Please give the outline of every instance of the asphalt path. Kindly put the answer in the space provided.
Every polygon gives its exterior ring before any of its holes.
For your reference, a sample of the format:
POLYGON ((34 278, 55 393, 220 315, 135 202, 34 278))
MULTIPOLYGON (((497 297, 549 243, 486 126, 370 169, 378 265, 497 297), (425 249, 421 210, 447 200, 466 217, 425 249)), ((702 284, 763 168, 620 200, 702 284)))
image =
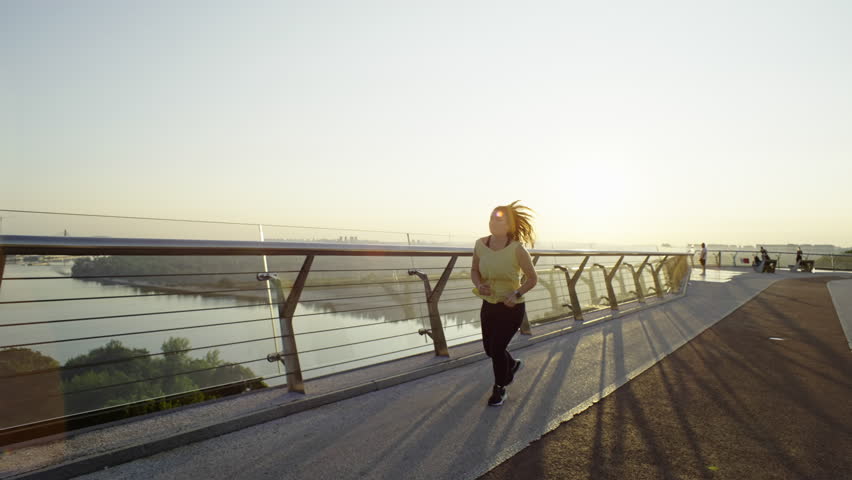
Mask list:
MULTIPOLYGON (((741 308, 591 408, 546 435, 486 475, 483 480, 519 478, 554 479, 665 479, 852 479, 852 355, 830 295, 824 277, 777 282, 741 308)), ((848 292, 852 286, 849 280, 833 282, 832 293, 848 292)), ((834 296, 837 302, 849 307, 849 297, 834 296)), ((841 314, 852 314, 851 308, 841 314)))

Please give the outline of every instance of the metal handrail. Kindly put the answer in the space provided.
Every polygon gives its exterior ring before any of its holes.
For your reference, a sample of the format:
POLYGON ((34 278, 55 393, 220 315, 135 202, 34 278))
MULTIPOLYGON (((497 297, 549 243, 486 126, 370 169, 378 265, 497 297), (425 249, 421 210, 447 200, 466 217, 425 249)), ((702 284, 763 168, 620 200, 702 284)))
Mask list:
MULTIPOLYGON (((760 252, 759 248, 755 249, 726 249, 722 250, 707 248, 708 252, 738 253, 758 253, 760 252)), ((823 252, 810 252, 803 250, 803 255, 807 256, 810 255, 817 256, 815 255, 842 257, 852 257, 852 254, 825 253, 823 252)), ((767 251, 768 254, 776 254, 795 255, 797 251, 767 251)), ((687 252, 688 255, 695 255, 700 254, 700 249, 690 254, 687 252)))
MULTIPOLYGON (((836 260, 841 259, 852 259, 852 254, 844 253, 831 253, 807 251, 802 250, 803 260, 811 262, 816 262, 812 258, 827 258, 831 263, 831 267, 818 267, 823 270, 842 271, 848 271, 848 268, 837 268, 836 260)), ((716 258, 715 262, 718 267, 722 267, 722 254, 733 254, 733 267, 738 268, 745 268, 747 264, 741 264, 737 263, 738 254, 745 254, 743 258, 748 258, 751 254, 757 255, 760 253, 760 249, 712 249, 708 248, 707 251, 714 254, 716 258)), ((780 261, 782 255, 795 255, 799 252, 793 251, 782 251, 773 250, 765 252, 769 256, 775 256, 776 260, 780 261)), ((694 267, 695 257, 700 254, 700 249, 688 255, 694 267)))
MULTIPOLYGON (((6 255, 23 254, 48 254, 85 256, 90 255, 203 255, 207 256, 276 255, 367 256, 371 255, 392 256, 472 256, 473 248, 433 246, 342 244, 289 242, 227 241, 164 239, 77 237, 3 235, 0 239, 0 248, 6 255)), ((596 256, 649 255, 655 256, 674 255, 688 255, 688 252, 603 251, 589 250, 563 250, 529 249, 531 255, 563 257, 592 255, 596 256)))

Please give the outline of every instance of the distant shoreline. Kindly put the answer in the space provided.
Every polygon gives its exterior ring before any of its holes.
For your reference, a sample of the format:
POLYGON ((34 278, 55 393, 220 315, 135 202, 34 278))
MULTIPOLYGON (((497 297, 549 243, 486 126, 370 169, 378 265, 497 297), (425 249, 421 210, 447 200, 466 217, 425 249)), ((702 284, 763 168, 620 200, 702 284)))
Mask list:
MULTIPOLYGON (((264 299, 267 295, 263 295, 262 291, 255 292, 235 291, 231 292, 209 291, 218 287, 214 286, 186 286, 180 287, 172 286, 168 286, 152 282, 148 282, 137 280, 127 280, 113 277, 101 278, 81 278, 72 276, 71 278, 84 281, 92 281, 106 285, 117 285, 131 287, 139 289, 165 293, 172 293, 186 295, 223 297, 236 297, 240 299, 251 300, 264 299)), ((230 288, 221 288, 221 290, 237 289, 235 286, 230 288)))

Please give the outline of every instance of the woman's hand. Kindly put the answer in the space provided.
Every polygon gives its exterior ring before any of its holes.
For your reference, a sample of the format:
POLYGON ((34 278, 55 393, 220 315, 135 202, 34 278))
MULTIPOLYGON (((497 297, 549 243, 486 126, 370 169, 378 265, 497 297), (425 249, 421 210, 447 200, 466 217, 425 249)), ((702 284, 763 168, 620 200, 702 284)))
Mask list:
POLYGON ((491 296, 492 292, 490 286, 484 283, 483 284, 479 284, 477 287, 480 294, 484 296, 491 296))
POLYGON ((513 292, 503 299, 502 303, 506 306, 510 308, 513 308, 517 303, 517 298, 513 292))

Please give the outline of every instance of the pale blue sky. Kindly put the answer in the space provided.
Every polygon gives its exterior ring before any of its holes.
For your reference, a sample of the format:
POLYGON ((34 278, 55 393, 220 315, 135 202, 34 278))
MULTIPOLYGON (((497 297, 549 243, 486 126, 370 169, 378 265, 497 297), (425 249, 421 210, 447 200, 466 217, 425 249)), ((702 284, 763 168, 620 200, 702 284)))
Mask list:
POLYGON ((308 1, 303 2, 145 1, 0 1, 0 6, 0 208, 205 219, 441 233, 487 233, 487 216, 494 205, 521 199, 538 211, 538 226, 543 238, 595 243, 852 243, 852 1, 626 1, 622 2, 308 1))

